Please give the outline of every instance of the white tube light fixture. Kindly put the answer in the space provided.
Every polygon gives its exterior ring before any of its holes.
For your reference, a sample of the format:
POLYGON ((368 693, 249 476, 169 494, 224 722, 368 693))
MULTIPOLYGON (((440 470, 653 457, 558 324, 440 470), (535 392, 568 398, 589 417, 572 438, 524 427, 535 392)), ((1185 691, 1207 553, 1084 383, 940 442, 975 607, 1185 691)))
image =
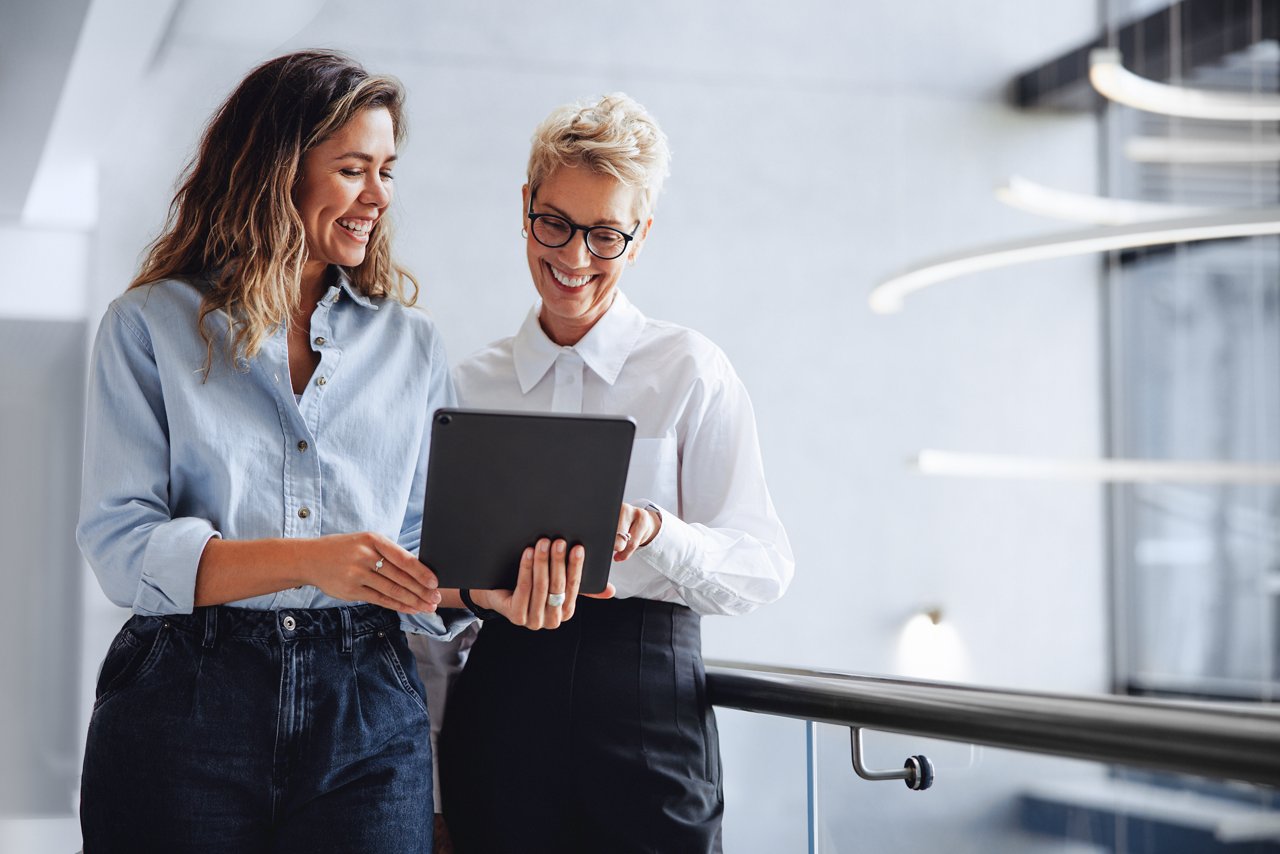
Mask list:
POLYGON ((1280 121, 1280 95, 1247 95, 1190 88, 1159 83, 1136 75, 1124 68, 1120 52, 1112 48, 1097 48, 1090 52, 1090 82, 1097 91, 1111 101, 1148 112, 1188 118, 1235 121, 1280 121))
POLYGON ((1148 246, 1254 236, 1280 234, 1280 207, 1269 207, 1209 215, 1086 229, 1032 238, 1025 238, 986 245, 972 250, 947 254, 908 268, 878 284, 869 295, 869 305, 875 313, 886 314, 901 311, 906 296, 919 290, 963 275, 1030 262, 1148 246))
POLYGON ((1154 137, 1138 136, 1125 140, 1124 153, 1128 159, 1135 162, 1185 164, 1217 164, 1260 163, 1280 161, 1280 140, 1274 139, 1266 141, 1154 137))
POLYGON ((1098 225, 1119 225, 1178 217, 1200 216, 1219 212, 1214 208, 1125 200, 1071 192, 1045 186, 1014 174, 995 190, 997 198, 1009 206, 1035 214, 1052 218, 1098 225))
POLYGON ((1166 461, 1127 459, 1105 459, 1075 460, 962 453, 928 449, 920 451, 913 464, 922 474, 944 476, 1108 482, 1143 482, 1269 484, 1280 483, 1280 464, 1242 463, 1227 461, 1166 461))

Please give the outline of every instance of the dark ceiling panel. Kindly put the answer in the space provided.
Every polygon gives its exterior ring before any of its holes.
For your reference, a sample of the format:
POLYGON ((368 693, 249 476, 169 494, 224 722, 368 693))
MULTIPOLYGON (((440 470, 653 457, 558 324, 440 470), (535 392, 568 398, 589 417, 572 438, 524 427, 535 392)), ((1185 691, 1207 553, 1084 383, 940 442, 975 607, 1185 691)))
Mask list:
POLYGON ((1089 54, 1095 48, 1113 44, 1121 50, 1126 68, 1140 76, 1155 80, 1169 80, 1173 75, 1172 34, 1180 31, 1181 57, 1181 76, 1187 76, 1197 68, 1214 63, 1259 41, 1280 38, 1280 6, 1271 0, 1184 0, 1118 28, 1114 35, 1106 34, 1018 76, 1010 86, 1010 97, 1017 106, 1027 108, 1092 109, 1100 105, 1100 98, 1088 84, 1089 54))

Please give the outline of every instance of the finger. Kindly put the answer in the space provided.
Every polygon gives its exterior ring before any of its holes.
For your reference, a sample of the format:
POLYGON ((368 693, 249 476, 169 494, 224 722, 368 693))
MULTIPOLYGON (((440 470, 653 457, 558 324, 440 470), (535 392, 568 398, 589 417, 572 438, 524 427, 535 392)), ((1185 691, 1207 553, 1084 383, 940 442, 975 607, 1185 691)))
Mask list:
POLYGON ((549 590, 550 539, 542 538, 537 542, 534 559, 532 579, 532 586, 528 611, 529 617, 525 627, 536 630, 542 628, 546 614, 546 600, 549 590))
POLYGON ((615 538, 615 550, 614 561, 626 561, 634 552, 639 541, 638 537, 642 523, 642 516, 639 512, 627 519, 627 527, 620 528, 615 538))
POLYGON ((389 610, 404 614, 417 614, 422 613, 419 609, 410 608, 398 603, 394 600, 386 597, 371 588, 362 591, 360 597, 362 601, 378 605, 389 610))
POLYGON ((617 552, 626 546, 626 540, 622 533, 629 530, 631 513, 633 509, 629 504, 623 503, 621 506, 617 525, 614 546, 614 551, 617 552))
POLYGON ((421 563, 414 555, 386 537, 378 536, 377 551, 387 562, 392 564, 402 572, 414 579, 416 583, 427 589, 435 589, 439 587, 438 579, 430 568, 421 563))
POLYGON ((426 588, 392 562, 392 558, 379 554, 369 570, 379 580, 375 581, 365 576, 357 578, 361 584, 378 590, 384 594, 416 610, 433 610, 440 600, 438 591, 426 588))
POLYGON ((534 551, 533 547, 527 547, 522 554, 516 587, 506 599, 508 607, 507 619, 515 625, 522 626, 527 622, 527 613, 532 586, 532 582, 534 559, 534 551))
POLYGON ((648 523, 647 514, 643 511, 638 511, 632 519, 628 533, 631 535, 626 549, 626 555, 629 557, 634 554, 646 537, 646 526, 648 523))
POLYGON ((568 600, 567 589, 567 555, 568 547, 564 540, 557 539, 553 545, 552 558, 549 569, 548 590, 548 595, 561 594, 565 597, 560 605, 552 606, 548 604, 546 611, 546 627, 550 629, 558 628, 564 617, 568 600))
POLYGON ((610 599, 615 597, 616 593, 616 589, 612 583, 607 583, 604 591, 597 593, 585 593, 581 595, 587 598, 600 599, 610 599))
POLYGON ((566 578, 566 600, 564 604, 564 620, 571 619, 576 609, 576 599, 579 594, 580 585, 585 556, 584 546, 576 545, 570 550, 566 578))
POLYGON ((428 588, 421 583, 412 575, 393 563, 385 562, 379 574, 395 584, 408 590, 418 599, 425 603, 438 604, 442 597, 438 589, 428 588))
POLYGON ((377 580, 368 580, 360 590, 361 598, 368 602, 403 613, 435 612, 437 605, 422 602, 402 588, 376 576, 377 580))
POLYGON ((410 589, 398 583, 381 572, 377 572, 370 570, 361 581, 365 589, 374 590, 386 597, 414 611, 434 611, 439 598, 433 600, 420 596, 410 589))

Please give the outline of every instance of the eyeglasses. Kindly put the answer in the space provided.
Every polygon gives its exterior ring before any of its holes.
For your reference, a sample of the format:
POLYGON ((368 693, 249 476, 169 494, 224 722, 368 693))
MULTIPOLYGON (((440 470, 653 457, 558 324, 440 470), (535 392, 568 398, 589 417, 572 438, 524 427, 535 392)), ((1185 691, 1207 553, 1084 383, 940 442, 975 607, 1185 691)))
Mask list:
POLYGON ((630 233, 608 226, 580 226, 556 214, 533 213, 531 196, 527 215, 534 238, 541 244, 549 248, 557 248, 568 244, 579 230, 583 232, 586 245, 591 254, 602 260, 613 260, 624 254, 639 228, 640 220, 630 233))

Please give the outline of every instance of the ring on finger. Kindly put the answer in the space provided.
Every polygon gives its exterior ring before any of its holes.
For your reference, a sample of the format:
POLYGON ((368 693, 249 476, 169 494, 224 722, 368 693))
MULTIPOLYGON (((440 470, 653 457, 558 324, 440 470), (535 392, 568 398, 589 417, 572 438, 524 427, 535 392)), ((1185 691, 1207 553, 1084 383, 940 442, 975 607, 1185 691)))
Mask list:
POLYGON ((617 531, 617 536, 623 538, 624 542, 629 542, 632 538, 632 534, 627 531, 617 531))
POLYGON ((547 607, 559 607, 564 604, 566 597, 564 591, 559 593, 549 593, 547 597, 547 607))
POLYGON ((372 568, 374 573, 380 573, 383 566, 384 566, 385 560, 384 558, 380 556, 372 568))

